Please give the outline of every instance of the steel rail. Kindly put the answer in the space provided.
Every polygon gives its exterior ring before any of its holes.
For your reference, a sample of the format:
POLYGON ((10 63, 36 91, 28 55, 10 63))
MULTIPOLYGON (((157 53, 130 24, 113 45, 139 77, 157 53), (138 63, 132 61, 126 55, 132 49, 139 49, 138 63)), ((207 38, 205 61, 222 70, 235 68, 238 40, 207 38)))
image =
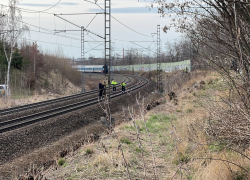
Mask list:
MULTIPOLYGON (((99 102, 98 98, 94 98, 81 102, 76 103, 65 106, 60 107, 46 111, 15 119, 3 122, 0 123, 0 133, 2 133, 16 129, 41 121, 57 116, 70 112, 98 103, 99 102)), ((139 85, 137 84, 130 87, 130 91, 133 91, 138 89, 148 84, 148 80, 144 78, 140 78, 139 85)), ((113 93, 110 97, 112 99, 119 96, 125 95, 126 94, 119 92, 115 92, 117 93, 113 93)))
MULTIPOLYGON (((98 92, 98 89, 94 90, 83 93, 63 97, 39 102, 26 105, 14 107, 12 108, 4 109, 0 110, 0 116, 9 115, 7 114, 15 113, 21 111, 29 110, 34 108, 43 107, 41 106, 46 106, 57 103, 61 103, 62 102, 71 100, 87 96, 94 94, 98 92)), ((125 83, 129 83, 131 82, 131 78, 130 80, 129 76, 125 76, 125 78, 129 78, 129 80, 125 83)))

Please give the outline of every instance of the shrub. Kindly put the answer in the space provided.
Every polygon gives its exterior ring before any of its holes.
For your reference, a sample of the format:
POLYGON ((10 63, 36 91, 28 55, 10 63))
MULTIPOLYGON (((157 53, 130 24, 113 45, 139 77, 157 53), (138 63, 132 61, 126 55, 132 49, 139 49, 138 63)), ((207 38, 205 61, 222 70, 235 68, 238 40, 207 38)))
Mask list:
POLYGON ((93 152, 93 150, 91 149, 87 149, 86 151, 86 155, 92 154, 93 152))
POLYGON ((59 166, 63 166, 65 163, 66 162, 65 159, 63 159, 63 158, 59 160, 58 164, 59 166))
POLYGON ((141 149, 137 147, 136 150, 136 152, 141 153, 141 149))
POLYGON ((128 139, 124 137, 120 139, 121 143, 131 144, 132 142, 128 139))
POLYGON ((48 87, 49 85, 49 83, 47 79, 46 79, 44 83, 44 87, 48 87))

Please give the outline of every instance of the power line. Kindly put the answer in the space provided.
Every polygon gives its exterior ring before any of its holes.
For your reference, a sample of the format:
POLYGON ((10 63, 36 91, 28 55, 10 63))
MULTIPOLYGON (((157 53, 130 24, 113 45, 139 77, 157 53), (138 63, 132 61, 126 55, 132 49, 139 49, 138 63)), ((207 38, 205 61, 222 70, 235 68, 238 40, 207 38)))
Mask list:
MULTIPOLYGON (((79 28, 83 28, 81 27, 80 26, 73 23, 66 19, 59 16, 55 14, 53 15, 73 25, 79 28)), ((105 38, 100 35, 96 33, 86 29, 85 27, 84 30, 85 31, 95 35, 96 36, 100 37, 100 38, 104 39, 105 38)))
MULTIPOLYGON (((81 47, 69 45, 54 43, 45 41, 37 40, 29 39, 25 38, 21 38, 19 39, 26 40, 36 42, 36 41, 39 42, 46 43, 47 44, 58 45, 70 47, 77 48, 81 48, 81 47)), ((89 52, 93 50, 103 50, 101 49, 94 49, 100 46, 100 45, 104 45, 103 44, 99 44, 99 45, 93 48, 91 48, 86 52, 85 53, 89 52)))
POLYGON ((95 13, 78 13, 64 14, 60 13, 62 14, 55 14, 58 15, 79 15, 92 14, 104 14, 104 12, 99 12, 95 13))
POLYGON ((143 49, 147 49, 147 50, 156 54, 157 54, 157 53, 153 51, 148 48, 142 47, 144 46, 138 45, 138 44, 133 42, 133 41, 130 42, 142 48, 143 49))
POLYGON ((95 2, 97 1, 93 2, 88 0, 84 0, 84 1, 97 5, 100 9, 104 10, 105 9, 101 9, 103 8, 95 2))
MULTIPOLYGON (((30 26, 40 29, 51 32, 55 33, 55 31, 53 30, 48 29, 36 26, 25 22, 20 20, 15 20, 21 22, 30 26)), ((78 34, 68 33, 66 34, 75 35, 80 35, 78 34)))
POLYGON ((36 41, 45 43, 49 44, 58 45, 64 46, 78 48, 82 48, 80 47, 69 45, 61 44, 49 42, 38 40, 29 39, 25 38, 20 38, 20 39, 32 41, 36 41))
MULTIPOLYGON (((111 15, 111 17, 121 24, 134 32, 143 36, 149 37, 153 37, 151 36, 149 36, 141 33, 129 27, 117 19, 111 15)), ((94 4, 95 4, 101 9, 104 11, 106 11, 104 9, 95 2, 96 3, 87 0, 83 0, 94 4)))
POLYGON ((45 10, 39 12, 43 12, 48 10, 51 9, 57 5, 62 1, 60 0, 56 3, 56 4, 49 8, 45 10))
MULTIPOLYGON (((38 12, 42 13, 49 14, 53 14, 55 13, 51 13, 42 11, 38 11, 30 9, 23 8, 17 7, 15 8, 18 8, 20 10, 24 11, 22 12, 33 13, 40 13, 38 12), (28 11, 32 11, 34 12, 26 12, 28 11), (25 11, 26 9, 27 11, 25 11)), ((10 7, 12 6, 4 5, 5 4, 0 4, 1 5, 6 7, 10 7)))
POLYGON ((85 29, 89 27, 88 26, 92 23, 95 18, 96 18, 97 14, 94 16, 94 17, 86 27, 85 29))
POLYGON ((149 37, 153 37, 151 36, 149 36, 141 33, 135 30, 134 30, 123 23, 114 17, 112 15, 111 17, 121 24, 134 32, 143 36, 149 37))
MULTIPOLYGON (((149 37, 153 37, 152 36, 146 35, 139 32, 131 28, 120 21, 113 16, 111 14, 111 17, 124 26, 134 32, 143 36, 149 37)), ((41 12, 42 13, 51 14, 55 15, 55 13, 50 13, 42 11, 38 11, 24 8, 16 7, 21 10, 21 9, 30 11, 34 11, 32 12, 26 12, 29 13, 37 13, 41 12)), ((84 0, 84 1, 97 5, 100 9, 104 10, 103 8, 96 3, 86 0, 84 0)), ((2 5, 7 7, 11 7, 6 5, 1 4, 2 5)), ((64 15, 71 15, 69 14, 61 14, 64 15)), ((75 13, 78 14, 84 14, 82 13, 75 13)), ((103 14, 101 13, 95 13, 98 14, 103 14)), ((124 41, 122 40, 117 40, 120 41, 124 41)))

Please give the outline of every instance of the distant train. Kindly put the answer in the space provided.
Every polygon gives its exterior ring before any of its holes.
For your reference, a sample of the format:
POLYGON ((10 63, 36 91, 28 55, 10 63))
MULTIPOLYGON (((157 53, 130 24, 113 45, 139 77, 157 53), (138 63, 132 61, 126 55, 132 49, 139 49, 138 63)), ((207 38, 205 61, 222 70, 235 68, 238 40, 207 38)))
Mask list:
MULTIPOLYGON (((85 72, 95 73, 93 72, 97 73, 101 73, 105 72, 105 69, 103 65, 84 65, 86 66, 82 65, 79 65, 72 67, 78 69, 78 71, 85 72)), ((108 73, 108 66, 106 66, 106 73, 108 73)))

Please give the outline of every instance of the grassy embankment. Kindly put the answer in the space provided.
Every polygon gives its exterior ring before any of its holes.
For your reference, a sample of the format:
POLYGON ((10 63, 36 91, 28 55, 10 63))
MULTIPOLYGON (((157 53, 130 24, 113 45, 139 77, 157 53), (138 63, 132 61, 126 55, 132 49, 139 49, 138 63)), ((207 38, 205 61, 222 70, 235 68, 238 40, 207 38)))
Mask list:
MULTIPOLYGON (((249 160, 235 151, 225 148, 227 144, 222 142, 218 143, 206 130, 208 125, 209 113, 208 103, 207 98, 219 101, 220 97, 228 93, 229 89, 217 73, 198 73, 189 80, 185 82, 181 88, 175 91, 177 94, 177 105, 173 102, 169 100, 149 111, 141 117, 140 112, 128 114, 124 116, 125 121, 114 129, 117 136, 113 133, 108 135, 104 134, 98 142, 89 144, 82 147, 73 155, 62 159, 58 159, 58 163, 60 167, 56 170, 53 168, 45 172, 45 176, 50 179, 56 178, 71 179, 129 179, 128 170, 130 175, 131 179, 145 179, 144 168, 145 168, 147 179, 151 179, 156 176, 160 179, 196 179, 231 180, 235 179, 239 180, 248 178, 247 173, 249 166, 249 160), (205 81, 205 85, 201 83, 201 81, 205 81)), ((249 157, 249 149, 237 149, 249 157)), ((164 98, 168 99, 167 94, 164 98)))

